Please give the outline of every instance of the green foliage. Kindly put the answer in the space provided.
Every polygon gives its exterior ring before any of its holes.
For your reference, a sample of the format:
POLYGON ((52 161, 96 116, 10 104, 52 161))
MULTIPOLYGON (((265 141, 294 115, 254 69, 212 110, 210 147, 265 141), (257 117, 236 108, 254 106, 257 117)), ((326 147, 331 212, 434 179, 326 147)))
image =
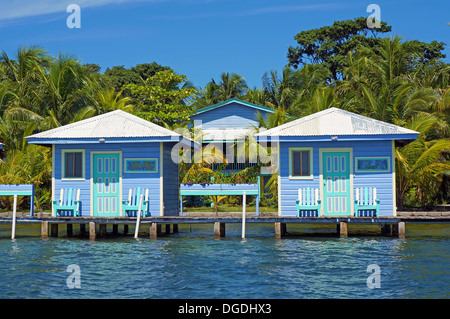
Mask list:
POLYGON ((333 79, 337 81, 346 65, 346 57, 349 51, 355 52, 359 47, 369 47, 376 48, 379 44, 378 33, 390 32, 392 27, 381 21, 381 27, 372 29, 368 28, 366 18, 360 17, 352 20, 338 21, 334 22, 332 26, 326 26, 316 29, 303 31, 297 34, 294 38, 298 42, 298 47, 289 47, 287 56, 289 61, 289 65, 296 68, 310 63, 315 64, 322 64, 330 70, 333 79))
POLYGON ((134 94, 139 96, 140 100, 146 102, 137 104, 136 115, 150 121, 169 126, 169 127, 180 121, 187 121, 194 112, 192 105, 186 103, 187 100, 195 96, 196 90, 188 85, 187 77, 183 75, 179 75, 170 71, 156 72, 154 76, 150 77, 145 81, 144 85, 128 84, 124 88, 134 94))

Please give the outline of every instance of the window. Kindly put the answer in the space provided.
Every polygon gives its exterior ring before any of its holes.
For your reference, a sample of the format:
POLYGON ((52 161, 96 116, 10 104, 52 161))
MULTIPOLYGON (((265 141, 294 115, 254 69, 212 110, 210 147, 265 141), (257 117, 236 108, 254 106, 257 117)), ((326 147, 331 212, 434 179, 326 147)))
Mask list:
POLYGON ((63 162, 63 179, 84 179, 84 151, 63 150, 62 156, 63 162))
POLYGON ((290 178, 306 179, 313 178, 312 173, 312 149, 308 148, 309 149, 301 149, 291 148, 290 151, 290 178))

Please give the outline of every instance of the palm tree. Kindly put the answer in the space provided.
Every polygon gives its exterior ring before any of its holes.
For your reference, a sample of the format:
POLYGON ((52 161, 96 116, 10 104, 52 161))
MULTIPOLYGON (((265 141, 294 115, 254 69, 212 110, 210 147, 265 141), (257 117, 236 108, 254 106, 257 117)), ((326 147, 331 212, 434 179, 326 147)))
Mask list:
POLYGON ((110 88, 106 87, 96 93, 95 100, 99 113, 109 112, 115 110, 121 110, 129 112, 132 112, 134 107, 131 103, 131 97, 122 97, 122 91, 115 92, 114 88, 110 88))
MULTIPOLYGON (((245 94, 247 87, 246 81, 240 74, 232 73, 225 72, 221 74, 221 80, 217 87, 218 99, 220 101, 224 101, 228 100, 232 98, 238 98, 245 94)), ((211 81, 214 83, 216 82, 213 80, 211 81)))
POLYGON ((442 139, 427 141, 427 134, 432 133, 436 130, 444 131, 448 131, 449 126, 448 122, 443 121, 434 115, 421 114, 412 118, 407 124, 407 127, 420 132, 418 139, 403 147, 397 148, 395 152, 396 164, 397 200, 397 206, 401 209, 403 205, 403 200, 408 190, 416 189, 418 199, 423 206, 428 205, 435 196, 439 188, 444 172, 450 170, 450 164, 444 155, 450 153, 450 140, 446 138, 442 139))

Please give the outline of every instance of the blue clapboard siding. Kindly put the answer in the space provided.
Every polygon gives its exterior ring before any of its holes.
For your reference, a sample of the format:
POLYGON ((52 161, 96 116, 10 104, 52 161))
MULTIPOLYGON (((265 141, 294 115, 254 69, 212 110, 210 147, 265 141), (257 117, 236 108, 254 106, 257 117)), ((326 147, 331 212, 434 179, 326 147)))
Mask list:
MULTIPOLYGON (((149 188, 150 212, 153 216, 160 216, 160 167, 157 173, 124 173, 124 159, 129 158, 157 158, 160 166, 160 142, 155 143, 141 143, 81 144, 55 144, 54 171, 54 175, 55 183, 54 187, 55 191, 54 198, 58 199, 60 195, 60 189, 69 188, 80 189, 81 211, 82 216, 90 216, 91 176, 91 151, 102 151, 106 152, 111 151, 122 151, 122 199, 126 199, 130 188, 140 187, 143 189, 149 188), (62 149, 70 149, 85 150, 85 180, 61 180, 62 174, 61 166, 62 154, 62 149)), ((177 187, 178 181, 172 186, 177 187)))
POLYGON ((201 119, 202 123, 202 129, 246 129, 253 125, 257 126, 257 113, 260 112, 265 117, 267 117, 268 112, 234 102, 202 113, 193 115, 191 119, 196 121, 201 119))
POLYGON ((179 216, 179 187, 178 164, 172 160, 171 154, 172 148, 176 143, 164 143, 163 148, 163 163, 164 167, 163 172, 163 190, 164 212, 164 216, 179 216))
POLYGON ((319 183, 320 167, 319 149, 324 148, 353 148, 353 197, 355 188, 364 187, 377 187, 377 196, 381 202, 379 216, 393 216, 394 203, 392 170, 395 162, 392 158, 392 147, 391 140, 379 140, 377 141, 325 142, 281 142, 280 159, 281 197, 281 215, 296 215, 296 202, 298 195, 298 189, 307 187, 323 189, 319 183), (313 174, 314 176, 312 180, 299 180, 289 179, 289 147, 313 147, 313 174), (390 157, 390 171, 381 173, 355 173, 355 157, 390 157))

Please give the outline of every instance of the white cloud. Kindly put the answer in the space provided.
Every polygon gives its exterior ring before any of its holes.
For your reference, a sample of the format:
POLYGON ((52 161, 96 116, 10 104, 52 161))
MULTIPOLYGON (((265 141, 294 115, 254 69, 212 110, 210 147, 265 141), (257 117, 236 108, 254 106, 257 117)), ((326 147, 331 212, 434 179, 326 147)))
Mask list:
POLYGON ((102 6, 112 4, 132 3, 141 2, 154 2, 159 0, 38 0, 40 1, 32 0, 0 0, 0 20, 6 20, 30 17, 60 12, 65 13, 68 5, 73 3, 79 5, 82 9, 85 8, 102 6))

